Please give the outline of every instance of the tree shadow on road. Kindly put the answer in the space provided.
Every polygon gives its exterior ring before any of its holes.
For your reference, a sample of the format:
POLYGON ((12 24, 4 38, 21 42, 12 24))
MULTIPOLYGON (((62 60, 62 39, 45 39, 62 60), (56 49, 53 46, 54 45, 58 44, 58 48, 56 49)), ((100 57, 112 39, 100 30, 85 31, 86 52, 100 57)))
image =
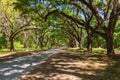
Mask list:
POLYGON ((119 78, 120 72, 120 63, 119 65, 120 60, 119 59, 115 60, 104 55, 98 55, 86 56, 82 54, 73 54, 65 52, 62 52, 55 55, 51 58, 41 64, 37 66, 36 67, 32 72, 22 78, 21 80, 52 80, 120 80, 120 76, 119 78))

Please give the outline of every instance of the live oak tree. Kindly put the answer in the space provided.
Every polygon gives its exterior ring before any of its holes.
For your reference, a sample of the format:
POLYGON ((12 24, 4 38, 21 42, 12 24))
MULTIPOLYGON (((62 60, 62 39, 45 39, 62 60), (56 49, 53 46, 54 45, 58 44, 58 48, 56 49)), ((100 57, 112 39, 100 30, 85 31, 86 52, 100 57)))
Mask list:
MULTIPOLYGON (((64 21, 64 27, 63 25, 64 28, 63 29, 67 35, 67 37, 68 37, 70 42, 68 43, 71 44, 71 47, 79 47, 79 49, 82 49, 82 35, 83 35, 82 31, 83 27, 79 26, 78 24, 73 22, 70 20, 67 19, 62 21, 64 21)), ((64 19, 65 19, 65 18, 64 17, 64 19)))
MULTIPOLYGON (((66 4, 73 5, 77 5, 76 8, 81 10, 81 6, 82 7, 81 4, 84 5, 86 6, 88 10, 84 10, 87 12, 89 9, 91 12, 95 17, 97 21, 97 24, 99 28, 97 29, 91 26, 87 25, 87 26, 89 29, 90 30, 95 33, 99 34, 101 36, 106 40, 107 54, 110 55, 114 54, 115 53, 114 51, 113 36, 116 23, 118 20, 118 19, 120 12, 120 1, 118 0, 107 0, 101 1, 97 0, 93 1, 91 0, 87 1, 83 0, 78 0, 74 1, 68 1, 64 2, 64 0, 62 3, 62 0, 60 4, 59 2, 59 5, 62 4, 68 5, 66 4), (82 3, 80 4, 76 3, 76 1, 80 3, 82 3)), ((52 13, 57 12, 66 16, 67 17, 71 18, 74 21, 79 22, 77 23, 81 24, 81 20, 78 18, 73 17, 75 16, 71 16, 67 15, 60 11, 55 10, 50 13, 52 13)))
MULTIPOLYGON (((79 26, 78 24, 67 18, 63 16, 58 14, 59 15, 56 14, 54 14, 48 17, 54 17, 55 18, 55 22, 53 26, 56 28, 56 27, 60 29, 58 30, 61 30, 62 34, 66 34, 64 35, 63 36, 68 38, 69 42, 69 44, 67 44, 71 47, 80 47, 78 48, 82 49, 82 36, 83 38, 82 33, 83 35, 82 30, 83 27, 79 26)), ((58 34, 60 34, 59 32, 58 34)))
MULTIPOLYGON (((59 8, 54 9, 56 10, 48 11, 48 12, 45 17, 45 21, 48 15, 49 16, 51 14, 55 14, 53 15, 60 14, 59 17, 60 15, 64 16, 69 19, 75 23, 76 23, 80 26, 86 30, 88 36, 87 37, 87 49, 90 53, 92 50, 92 35, 95 33, 89 29, 90 28, 88 27, 92 25, 90 24, 92 19, 93 19, 93 15, 90 11, 89 9, 88 11, 86 7, 82 5, 83 6, 77 5, 81 3, 79 2, 74 1, 74 3, 69 1, 63 2, 65 1, 61 2, 63 1, 57 3, 54 5, 52 0, 51 2, 51 6, 53 3, 53 5, 57 7, 58 6, 59 7, 60 4, 61 6, 59 10, 59 8), (77 18, 79 19, 76 19, 77 18)), ((81 39, 79 40, 80 39, 77 39, 80 44, 81 42, 81 39)), ((96 25, 95 25, 94 24, 95 28, 99 27, 96 25)), ((79 32, 77 32, 77 34, 82 34, 79 32)), ((70 24, 69 22, 68 24, 70 24)), ((74 31, 74 28, 73 29, 74 31)))
POLYGON ((65 16, 73 21, 78 24, 83 26, 88 32, 92 33, 96 33, 102 37, 106 40, 107 54, 110 55, 114 54, 115 53, 114 51, 113 36, 116 24, 117 23, 120 12, 120 1, 118 0, 86 0, 77 0, 73 1, 69 0, 63 1, 65 0, 60 0, 56 2, 55 0, 42 1, 38 0, 34 1, 32 0, 28 0, 27 1, 27 3, 22 3, 27 0, 20 1, 18 0, 17 6, 18 5, 20 6, 21 4, 25 5, 21 7, 26 8, 22 11, 28 10, 30 12, 34 11, 36 13, 40 16, 42 15, 42 18, 44 18, 43 16, 46 13, 50 14, 53 13, 63 14, 61 15, 65 16), (95 19, 97 21, 95 25, 93 27, 91 24, 93 19, 95 19), (70 12, 78 13, 77 17, 75 14, 68 14, 70 12), (31 8, 33 8, 35 9, 31 11, 31 8), (31 3, 34 3, 34 5, 31 5, 31 3), (69 9, 65 11, 64 9, 69 9), (24 7, 25 6, 27 7, 24 7))
POLYGON ((96 0, 96 2, 92 2, 92 0, 88 1, 80 0, 78 0, 88 7, 96 18, 98 23, 98 24, 103 31, 104 32, 100 31, 99 31, 95 29, 92 31, 94 31, 100 35, 106 40, 107 54, 110 55, 114 54, 115 53, 114 50, 113 37, 114 31, 116 24, 116 23, 118 20, 118 19, 120 12, 120 1, 118 0, 106 0, 102 1, 96 0), (105 24, 106 22, 107 24, 107 25, 105 24))
MULTIPOLYGON (((47 25, 45 26, 48 26, 47 33, 46 31, 47 35, 46 37, 48 38, 47 41, 48 39, 48 44, 49 44, 51 45, 47 45, 51 48, 54 47, 61 46, 65 45, 68 41, 67 42, 68 39, 66 37, 67 33, 65 32, 64 31, 63 27, 66 26, 63 21, 60 21, 62 20, 58 18, 53 15, 54 16, 50 16, 48 20, 46 21, 47 25), (53 20, 54 17, 54 22, 53 20)), ((45 27, 44 25, 43 27, 45 27)))
MULTIPOLYGON (((90 23, 91 22, 93 16, 92 15, 84 14, 86 16, 85 19, 82 20, 77 19, 75 17, 73 17, 68 14, 62 11, 59 10, 53 10, 53 11, 47 13, 47 15, 45 16, 45 21, 50 14, 54 14, 55 13, 55 14, 59 14, 65 16, 67 18, 70 19, 72 22, 77 23, 76 25, 74 25, 69 22, 68 24, 68 26, 71 26, 74 29, 72 31, 74 31, 75 30, 76 33, 77 33, 77 38, 76 35, 74 35, 72 32, 72 35, 74 36, 73 39, 74 40, 74 37, 76 38, 76 40, 79 42, 79 44, 81 44, 81 38, 78 36, 81 35, 82 33, 81 33, 82 31, 81 32, 76 31, 75 27, 74 26, 82 26, 81 28, 84 28, 86 31, 88 36, 87 36, 87 50, 88 50, 88 52, 91 52, 92 51, 92 36, 94 32, 93 32, 89 29, 90 23), (87 17, 87 18, 86 18, 87 17), (79 38, 78 38, 79 37, 79 38)), ((96 28, 99 26, 96 26, 96 28)), ((69 33, 70 31, 68 31, 69 33)), ((79 46, 81 48, 81 47, 79 46)), ((64 21, 65 22, 65 21, 64 21)), ((69 27, 70 28, 70 27, 69 27)), ((75 42, 75 41, 74 41, 75 42)))
POLYGON ((13 7, 12 3, 16 0, 11 1, 7 0, 1 0, 0 5, 0 15, 1 15, 0 19, 1 19, 0 23, 2 28, 1 27, 1 32, 7 36, 10 42, 10 51, 14 51, 14 41, 16 37, 21 33, 19 32, 25 31, 31 29, 30 25, 29 27, 31 20, 30 18, 26 18, 26 19, 20 16, 19 17, 19 12, 14 10, 13 7))
MULTIPOLYGON (((55 28, 54 27, 52 31, 52 27, 50 30, 50 27, 55 26, 57 25, 52 25, 55 23, 51 20, 53 19, 50 19, 52 22, 49 22, 49 19, 47 23, 46 21, 45 23, 44 20, 44 16, 43 16, 46 12, 48 9, 49 7, 50 9, 48 2, 44 2, 44 0, 43 1, 37 0, 36 1, 30 0, 21 0, 23 1, 17 0, 17 2, 13 4, 17 5, 15 6, 15 10, 16 9, 20 10, 22 13, 20 14, 25 14, 23 15, 27 14, 31 15, 28 17, 31 17, 33 22, 36 22, 33 24, 37 25, 35 24, 38 23, 40 24, 36 26, 39 26, 40 29, 36 32, 40 33, 38 34, 39 38, 38 43, 40 43, 42 49, 42 45, 44 44, 48 44, 49 47, 49 45, 54 46, 57 40, 58 42, 60 41, 56 35, 57 31, 56 33, 54 29, 59 30, 55 28), (42 30, 47 26, 48 28, 46 30, 49 31, 49 35, 45 30, 42 30), (44 41, 45 39, 45 43, 44 41), (25 6, 27 7, 24 7, 25 6)), ((61 36, 60 34, 59 36, 61 36)), ((58 45, 57 43, 56 45, 58 45)), ((64 42, 64 39, 63 40, 64 42)))

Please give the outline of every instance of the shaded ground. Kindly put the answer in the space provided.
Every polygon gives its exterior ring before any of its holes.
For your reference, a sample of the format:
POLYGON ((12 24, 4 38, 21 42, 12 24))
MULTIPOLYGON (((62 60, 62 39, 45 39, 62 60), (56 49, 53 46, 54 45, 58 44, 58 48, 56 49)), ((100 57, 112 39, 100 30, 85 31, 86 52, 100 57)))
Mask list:
POLYGON ((90 56, 82 54, 77 54, 66 51, 63 51, 57 54, 45 61, 41 64, 36 66, 36 68, 26 75, 24 76, 22 76, 21 80, 120 80, 120 56, 116 56, 109 58, 107 56, 103 55, 92 55, 90 56))

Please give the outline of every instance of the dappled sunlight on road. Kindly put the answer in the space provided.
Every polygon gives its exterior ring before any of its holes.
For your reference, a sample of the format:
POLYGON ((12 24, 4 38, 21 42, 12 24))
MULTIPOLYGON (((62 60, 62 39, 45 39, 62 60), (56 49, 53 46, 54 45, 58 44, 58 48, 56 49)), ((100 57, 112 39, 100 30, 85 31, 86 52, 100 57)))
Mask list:
POLYGON ((80 54, 72 54, 64 52, 62 52, 57 55, 53 56, 52 58, 41 64, 36 66, 36 68, 30 73, 25 76, 23 76, 21 80, 100 80, 104 70, 108 65, 107 63, 104 63, 100 60, 98 59, 96 60, 100 62, 98 62, 94 61, 88 58, 91 58, 80 54))
POLYGON ((7 61, 0 62, 0 80, 19 80, 20 77, 25 74, 29 72, 33 69, 34 69, 36 65, 40 64, 41 62, 54 54, 61 49, 63 49, 61 48, 59 49, 53 49, 46 51, 41 52, 38 54, 29 55, 25 56, 19 57, 18 58, 7 61))

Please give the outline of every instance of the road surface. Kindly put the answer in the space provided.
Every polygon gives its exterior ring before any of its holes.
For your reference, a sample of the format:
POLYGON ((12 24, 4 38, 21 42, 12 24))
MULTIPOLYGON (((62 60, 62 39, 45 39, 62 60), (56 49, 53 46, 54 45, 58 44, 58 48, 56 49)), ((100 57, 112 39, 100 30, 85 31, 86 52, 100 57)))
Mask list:
POLYGON ((43 61, 57 52, 63 48, 58 48, 60 49, 53 49, 46 51, 41 52, 37 54, 30 55, 19 57, 15 59, 10 60, 8 61, 0 62, 0 80, 19 80, 21 76, 25 75, 26 74, 31 71, 31 70, 35 68, 35 66, 39 64, 43 61))

